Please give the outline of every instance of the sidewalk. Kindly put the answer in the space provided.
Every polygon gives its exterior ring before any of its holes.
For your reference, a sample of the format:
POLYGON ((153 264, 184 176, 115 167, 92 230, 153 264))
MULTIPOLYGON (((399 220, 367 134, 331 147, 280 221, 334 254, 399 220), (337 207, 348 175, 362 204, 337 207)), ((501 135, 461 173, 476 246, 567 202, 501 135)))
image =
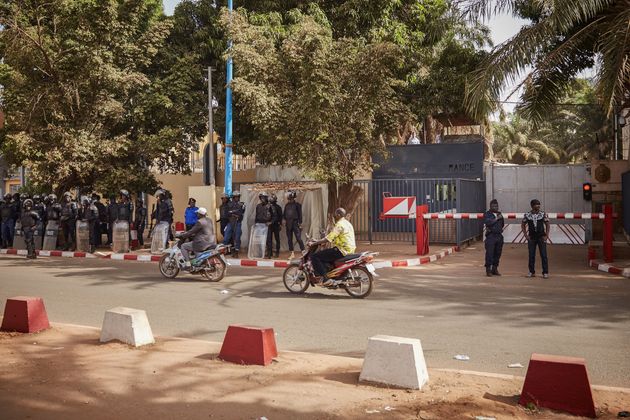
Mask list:
MULTIPOLYGON (((544 411, 530 412, 516 404, 523 382, 521 377, 429 369, 429 383, 419 392, 357 384, 363 359, 281 351, 277 361, 268 367, 235 365, 217 360, 220 344, 195 340, 158 337, 156 344, 136 349, 117 342, 100 344, 98 329, 54 323, 52 329, 33 335, 0 332, 0 404, 3 418, 76 419, 210 419, 340 419, 344 418, 433 419, 473 418, 477 416, 523 419, 578 419, 576 417, 544 411)), ((614 419, 619 411, 627 410, 630 405, 630 390, 601 387, 592 387, 600 419, 614 419)))
MULTIPOLYGON (((416 256, 416 246, 406 243, 376 242, 371 245, 367 242, 357 242, 357 252, 370 251, 379 253, 374 262, 375 268, 407 267, 427 264, 438 260, 459 251, 458 247, 446 245, 432 245, 428 256, 416 256)), ((149 249, 145 248, 123 254, 117 254, 104 249, 98 250, 93 254, 82 252, 58 251, 38 251, 38 255, 45 257, 90 258, 101 258, 119 260, 150 262, 158 262, 162 255, 152 255, 149 249)), ((246 258, 246 249, 240 253, 244 258, 238 259, 228 258, 228 264, 236 266, 282 268, 287 268, 290 252, 281 252, 279 258, 250 260, 246 258)), ((26 250, 0 249, 0 254, 17 255, 26 255, 26 250)), ((297 258, 301 255, 299 249, 293 257, 297 258)))

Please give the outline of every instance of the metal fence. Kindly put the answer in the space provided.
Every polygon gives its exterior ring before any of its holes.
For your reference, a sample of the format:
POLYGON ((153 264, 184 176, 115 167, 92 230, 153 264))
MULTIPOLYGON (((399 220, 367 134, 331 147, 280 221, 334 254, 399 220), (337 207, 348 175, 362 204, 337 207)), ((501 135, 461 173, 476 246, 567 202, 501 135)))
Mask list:
MULTIPOLYGON (((477 212, 485 210, 485 185, 484 181, 457 179, 402 179, 398 180, 359 180, 354 183, 364 190, 357 203, 352 216, 352 221, 358 239, 368 241, 398 241, 415 243, 416 222, 412 219, 390 219, 380 220, 379 217, 383 209, 383 193, 388 192, 395 196, 415 196, 418 205, 427 204, 430 212, 454 213, 458 211, 477 212)), ((429 241, 433 243, 453 243, 460 244, 483 234, 481 221, 469 220, 441 220, 429 220, 429 241)))

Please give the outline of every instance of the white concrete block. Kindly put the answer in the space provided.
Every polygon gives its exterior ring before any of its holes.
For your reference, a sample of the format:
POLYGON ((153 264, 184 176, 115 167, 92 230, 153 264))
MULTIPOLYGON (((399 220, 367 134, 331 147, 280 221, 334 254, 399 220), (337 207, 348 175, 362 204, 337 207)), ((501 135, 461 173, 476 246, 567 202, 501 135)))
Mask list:
POLYGON ((428 372, 420 340, 415 339, 382 335, 369 337, 367 350, 359 380, 411 389, 421 389, 428 381, 428 372))
POLYGON ((145 311, 141 310, 123 307, 118 307, 106 311, 101 331, 100 342, 107 342, 113 340, 119 340, 130 345, 137 347, 155 342, 149 322, 145 311))

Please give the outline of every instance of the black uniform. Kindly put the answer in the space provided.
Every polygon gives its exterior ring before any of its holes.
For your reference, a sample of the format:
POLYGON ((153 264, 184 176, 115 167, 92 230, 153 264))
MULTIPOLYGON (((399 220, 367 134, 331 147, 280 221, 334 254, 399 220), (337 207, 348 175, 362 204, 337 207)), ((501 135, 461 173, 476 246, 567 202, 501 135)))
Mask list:
POLYGON ((100 235, 98 227, 99 219, 99 214, 98 209, 95 204, 84 204, 84 206, 80 208, 79 214, 80 220, 88 222, 89 232, 90 252, 94 252, 97 241, 98 241, 97 236, 101 236, 100 235))
POLYGON ((117 214, 115 220, 122 221, 127 221, 131 227, 133 219, 133 204, 129 202, 125 202, 117 204, 117 214))
POLYGON ((36 258, 34 238, 34 233, 40 218, 37 212, 33 210, 24 209, 20 218, 22 229, 26 246, 28 252, 27 257, 32 259, 36 258))
POLYGON ((64 246, 64 250, 70 250, 74 249, 74 240, 76 228, 76 223, 77 215, 78 211, 76 203, 72 202, 65 202, 61 206, 60 221, 63 232, 65 245, 64 246))
POLYGON ((113 197, 112 197, 108 206, 107 207, 107 220, 108 226, 107 231, 108 241, 108 245, 111 245, 113 241, 113 225, 118 216, 118 205, 113 197))
POLYGON ((173 239, 173 235, 171 226, 173 222, 174 209, 172 202, 169 198, 164 197, 157 202, 156 208, 154 213, 152 216, 153 219, 156 219, 157 223, 164 222, 169 223, 168 235, 168 239, 171 240, 173 239))
POLYGON ((96 225, 95 240, 96 238, 95 246, 97 247, 102 245, 102 234, 107 232, 108 214, 106 206, 100 201, 95 201, 93 204, 95 205, 98 211, 99 219, 96 225))
POLYGON ((484 222, 486 234, 485 245, 485 266, 487 271, 492 271, 496 272, 498 268, 504 242, 503 234, 502 234, 505 222, 502 216, 499 217, 500 213, 493 213, 491 210, 484 213, 484 222))
POLYGON ((528 243, 529 259, 528 264, 530 273, 535 274, 535 260, 536 250, 538 247, 541 257, 542 269, 543 275, 548 273, 548 259, 546 247, 545 230, 545 224, 549 222, 546 212, 540 211, 537 213, 529 212, 524 215, 524 218, 522 223, 527 225, 528 233, 530 239, 528 243))
POLYGON ((285 205, 283 217, 286 222, 286 229, 289 251, 293 252, 294 250, 293 237, 294 235, 301 250, 304 251, 305 247, 301 237, 302 211, 302 207, 300 203, 293 201, 295 202, 289 202, 285 205))
POLYGON ((147 208, 142 204, 137 204, 135 211, 135 226, 137 231, 138 239, 140 246, 144 245, 144 231, 146 226, 147 212, 147 208))
POLYGON ((224 237, 225 235, 225 231, 228 225, 230 220, 229 217, 229 211, 230 201, 221 204, 219 208, 220 212, 220 216, 219 220, 220 224, 220 231, 222 236, 224 237))
POLYGON ((1 224, 0 226, 1 232, 0 236, 3 240, 1 242, 2 248, 8 248, 12 246, 13 242, 15 223, 17 215, 13 203, 9 201, 5 201, 4 203, 0 205, 0 220, 1 224))
POLYGON ((236 255, 240 249, 242 230, 242 222, 245 212, 245 204, 239 201, 231 200, 228 204, 228 211, 229 223, 225 230, 223 245, 229 245, 233 240, 234 246, 234 255, 236 255))
MULTIPOLYGON (((47 224, 52 221, 59 223, 62 209, 61 204, 54 202, 46 206, 46 216, 47 224)), ((57 241, 58 231, 59 225, 58 225, 56 234, 55 241, 57 241)), ((46 229, 49 227, 46 225, 46 229)))
POLYGON ((269 208, 271 216, 271 223, 270 223, 267 235, 266 249, 267 257, 270 257, 272 252, 273 246, 273 239, 275 239, 275 254, 276 258, 279 254, 280 248, 280 232, 283 214, 282 209, 277 203, 270 203, 269 208))

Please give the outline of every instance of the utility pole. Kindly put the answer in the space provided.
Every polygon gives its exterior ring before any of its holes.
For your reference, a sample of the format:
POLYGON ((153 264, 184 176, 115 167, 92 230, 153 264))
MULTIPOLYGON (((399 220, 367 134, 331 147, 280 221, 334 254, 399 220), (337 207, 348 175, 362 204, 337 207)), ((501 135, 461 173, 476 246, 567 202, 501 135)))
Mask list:
POLYGON ((209 120, 208 124, 209 140, 209 146, 207 160, 208 181, 209 185, 213 186, 216 184, 215 179, 215 149, 214 140, 213 117, 213 105, 214 100, 212 90, 212 68, 208 66, 208 114, 209 120))
MULTIPOLYGON (((225 147, 225 193, 231 196, 232 190, 232 118, 232 91, 231 84, 233 76, 233 63, 231 54, 232 40, 228 40, 228 47, 227 71, 226 84, 226 124, 225 147)), ((233 12, 233 0, 228 0, 228 8, 230 16, 233 12)))

